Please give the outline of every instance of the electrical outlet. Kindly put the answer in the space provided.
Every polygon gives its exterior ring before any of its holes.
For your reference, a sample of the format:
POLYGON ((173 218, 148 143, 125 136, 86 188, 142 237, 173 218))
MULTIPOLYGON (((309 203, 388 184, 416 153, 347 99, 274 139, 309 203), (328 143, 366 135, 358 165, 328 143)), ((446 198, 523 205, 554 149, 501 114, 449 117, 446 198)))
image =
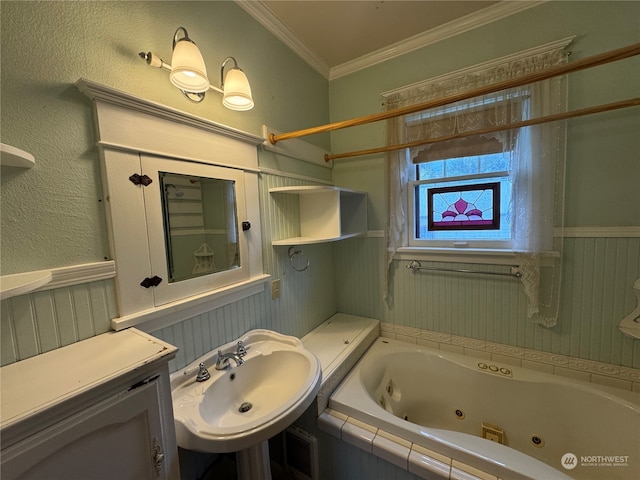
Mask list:
POLYGON ((271 284, 272 290, 272 299, 278 299, 280 296, 280 279, 277 279, 272 281, 272 286, 271 284))

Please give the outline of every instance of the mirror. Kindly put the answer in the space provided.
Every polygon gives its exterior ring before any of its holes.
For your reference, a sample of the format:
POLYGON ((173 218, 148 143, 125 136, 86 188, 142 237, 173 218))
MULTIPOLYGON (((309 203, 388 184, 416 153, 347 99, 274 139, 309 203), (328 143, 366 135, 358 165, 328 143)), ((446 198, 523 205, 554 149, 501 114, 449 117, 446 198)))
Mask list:
POLYGON ((165 226, 164 231, 169 282, 172 283, 240 267, 240 250, 239 246, 235 181, 158 171, 161 185, 160 192, 165 226))

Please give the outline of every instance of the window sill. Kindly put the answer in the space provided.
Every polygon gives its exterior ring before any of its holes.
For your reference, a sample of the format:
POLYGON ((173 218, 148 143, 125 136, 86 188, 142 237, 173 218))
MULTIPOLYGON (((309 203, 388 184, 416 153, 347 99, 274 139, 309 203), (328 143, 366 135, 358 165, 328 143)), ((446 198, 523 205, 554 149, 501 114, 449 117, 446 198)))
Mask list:
MULTIPOLYGON (((496 265, 517 265, 516 253, 512 250, 502 249, 453 248, 429 247, 399 247, 394 257, 395 260, 415 260, 456 263, 466 263, 496 265)), ((542 261, 541 266, 549 266, 553 265, 553 259, 559 256, 559 252, 544 252, 542 255, 542 261)))

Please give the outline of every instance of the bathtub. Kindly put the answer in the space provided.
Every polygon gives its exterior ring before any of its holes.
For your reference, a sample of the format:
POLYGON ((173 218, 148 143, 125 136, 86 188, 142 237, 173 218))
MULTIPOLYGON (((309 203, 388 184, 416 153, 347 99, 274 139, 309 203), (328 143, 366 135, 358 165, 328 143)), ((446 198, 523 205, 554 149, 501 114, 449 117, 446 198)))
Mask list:
POLYGON ((431 450, 504 479, 639 479, 640 474, 640 396, 629 392, 628 398, 623 398, 589 384, 539 372, 382 338, 378 338, 332 395, 329 402, 330 408, 431 450))

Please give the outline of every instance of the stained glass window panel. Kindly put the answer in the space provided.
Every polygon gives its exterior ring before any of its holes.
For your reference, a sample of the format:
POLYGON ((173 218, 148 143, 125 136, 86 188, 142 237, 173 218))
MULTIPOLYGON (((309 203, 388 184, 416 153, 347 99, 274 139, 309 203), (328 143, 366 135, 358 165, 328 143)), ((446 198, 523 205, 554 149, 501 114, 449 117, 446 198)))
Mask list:
POLYGON ((462 186, 436 187, 427 189, 427 207, 428 217, 427 221, 429 230, 500 230, 500 182, 476 184, 462 186))

